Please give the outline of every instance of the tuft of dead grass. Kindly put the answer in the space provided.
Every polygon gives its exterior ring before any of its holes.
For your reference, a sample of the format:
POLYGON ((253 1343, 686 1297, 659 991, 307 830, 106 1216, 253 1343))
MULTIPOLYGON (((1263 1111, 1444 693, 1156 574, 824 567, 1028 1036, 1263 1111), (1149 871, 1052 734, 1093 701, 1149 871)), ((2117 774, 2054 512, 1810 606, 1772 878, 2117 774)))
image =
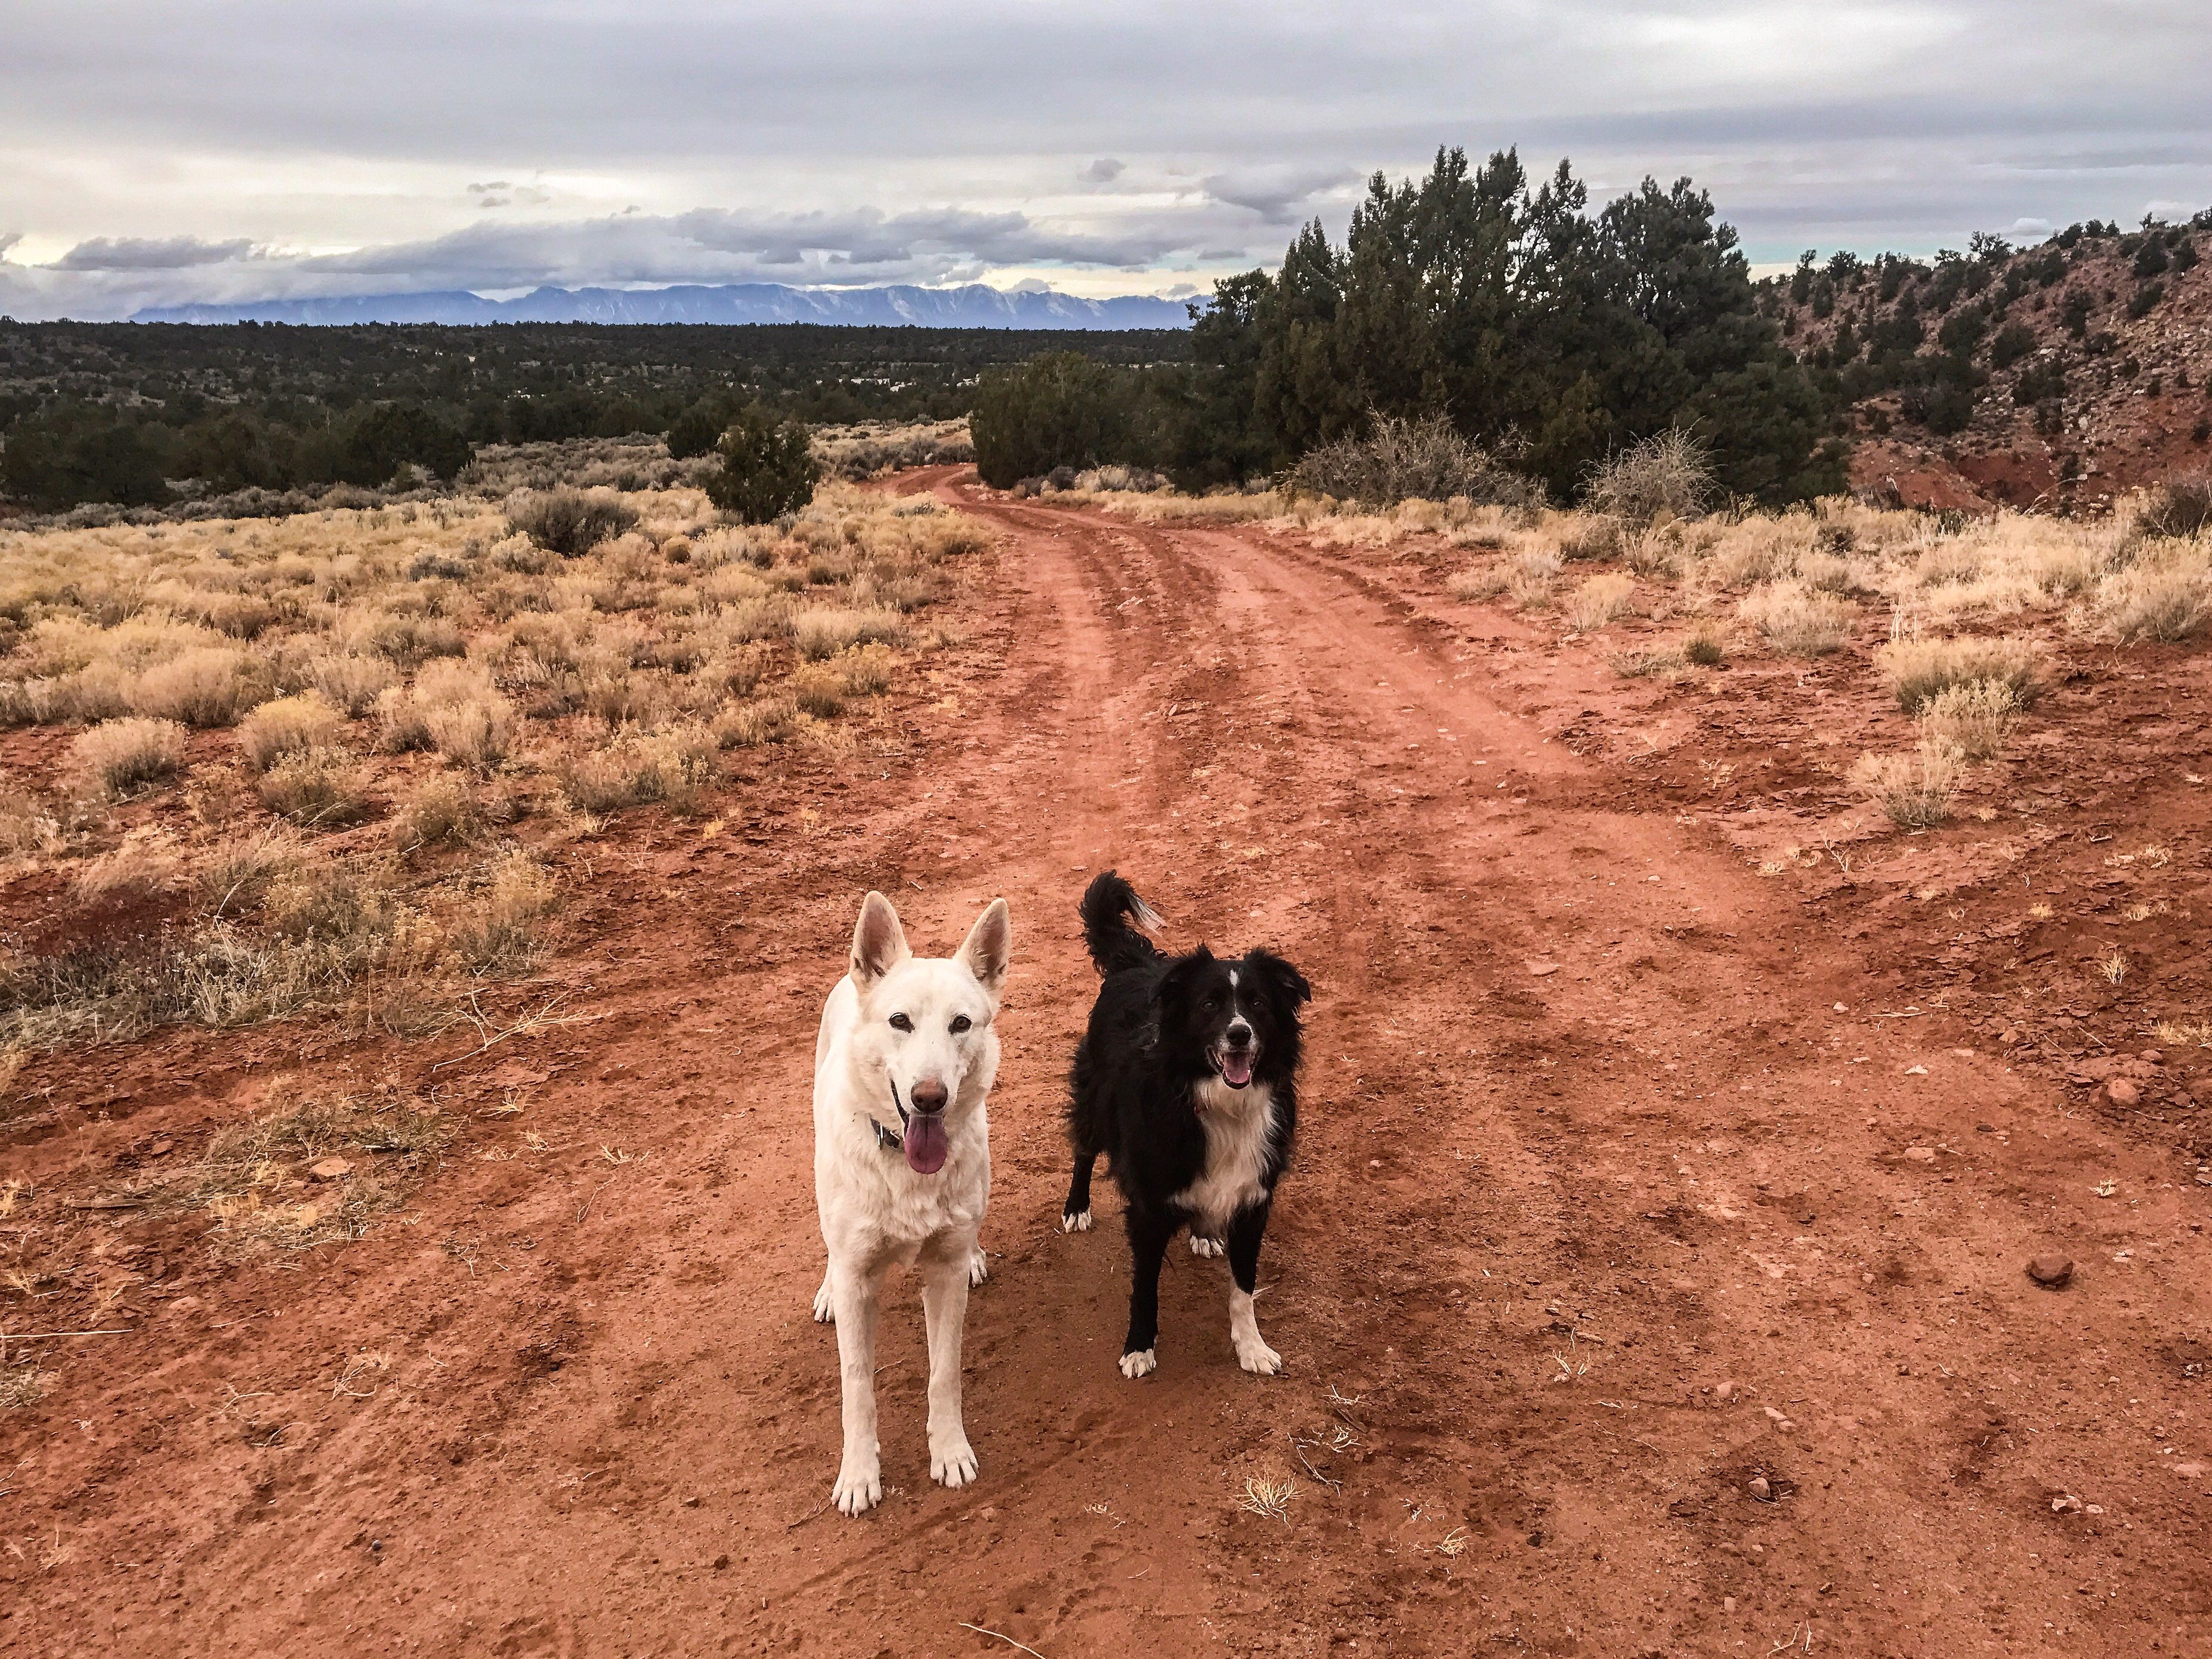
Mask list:
POLYGON ((2041 649, 2033 641, 2024 638, 1961 637, 1948 639, 1894 639, 1877 651, 1876 662, 1894 699, 1905 713, 1917 715, 1942 691, 1953 686, 1987 682, 2006 685, 2020 709, 2031 707, 2042 690, 2043 662, 2041 649))
POLYGON ((562 793, 572 806, 587 813, 603 813, 659 801, 681 812, 696 812, 707 792, 720 781, 720 746, 712 732, 696 726, 685 726, 655 733, 624 736, 568 763, 562 775, 562 793))
POLYGON ((1605 573, 1591 577, 1581 583, 1566 604, 1567 617, 1577 632, 1593 632, 1633 611, 1635 584, 1631 577, 1616 573, 1605 573))
POLYGON ((1507 589, 1513 579, 1502 562, 1493 562, 1460 571, 1449 580, 1449 590, 1454 599, 1461 603, 1482 603, 1495 598, 1507 589))
POLYGON ((369 783, 367 770, 343 750, 317 747, 285 755, 256 781, 256 793, 271 810, 301 827, 331 829, 360 821, 369 811, 369 783))
POLYGON ((1910 755, 1863 755, 1852 770, 1850 781, 1899 827, 1910 830, 1932 827, 1948 819, 1952 799, 1963 772, 1963 757, 1955 748, 1942 741, 1924 740, 1910 755))
POLYGON ((1767 582, 1747 595, 1738 609, 1746 622, 1756 628, 1774 651, 1787 657, 1812 658, 1839 648, 1850 641, 1856 623, 1856 608, 1849 599, 1809 588, 1802 582, 1793 579, 1767 582))
POLYGON ((2111 633, 2124 644, 2146 640, 2172 644, 2193 637, 2212 623, 2212 551, 2187 550, 2113 574, 2100 585, 2097 602, 2111 633))
POLYGON ((270 694, 266 673, 256 659, 234 648, 210 647, 189 650, 140 674, 130 693, 131 706, 140 715, 198 727, 228 726, 270 694))
POLYGON ((471 884, 463 907, 448 928, 449 945, 469 972, 477 975, 518 974, 535 966, 544 951, 545 923, 557 908, 557 891, 549 875, 526 849, 511 848, 495 857, 471 884))
POLYGON ((2002 681, 1986 680, 1945 687, 1925 705, 1918 720, 1923 740, 1954 749, 1968 760, 1986 760, 2001 752, 2021 708, 2010 685, 2002 681))
POLYGON ((342 714, 313 691, 264 702, 246 717, 238 727, 238 744, 250 772, 263 774, 288 756, 337 744, 346 723, 342 714))
POLYGON ((824 659, 866 642, 897 643, 903 633, 903 621, 896 611, 885 607, 853 608, 823 607, 799 611, 791 618, 792 639, 800 656, 810 661, 824 659))
POLYGON ((71 744, 72 762, 110 799, 118 799, 141 786, 173 777, 184 763, 187 734, 182 724, 166 719, 128 718, 106 721, 81 733, 71 744))

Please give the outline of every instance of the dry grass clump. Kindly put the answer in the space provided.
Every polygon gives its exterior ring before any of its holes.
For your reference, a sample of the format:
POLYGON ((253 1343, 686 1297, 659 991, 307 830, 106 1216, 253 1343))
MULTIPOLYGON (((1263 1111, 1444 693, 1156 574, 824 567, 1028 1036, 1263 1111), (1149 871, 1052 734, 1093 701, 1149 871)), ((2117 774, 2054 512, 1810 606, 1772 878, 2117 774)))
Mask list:
POLYGON ((1710 457, 1703 446, 1686 431, 1671 428, 1646 438, 1593 467, 1585 485, 1585 499, 1591 511, 1635 523, 1650 523, 1662 518, 1691 519, 1701 513, 1715 490, 1710 457))
POLYGON ((1956 748, 1939 740, 1923 740, 1911 755, 1863 756, 1853 769, 1850 780, 1899 827, 1910 830, 1931 827, 1948 819, 1952 798, 1963 771, 1963 757, 1956 748))
POLYGON ((1386 507, 1413 498, 1441 503, 1457 497, 1470 502, 1527 507, 1541 505, 1542 485, 1504 466, 1493 456, 1461 434, 1443 415, 1407 419, 1376 415, 1364 436, 1348 435, 1315 448, 1299 461, 1290 477, 1293 488, 1327 497, 1386 507))
POLYGON ((861 643, 897 643, 904 629, 899 613, 888 608, 818 608, 799 612, 791 619, 792 636, 800 656, 811 661, 829 658, 861 643))
POLYGON ((1680 647, 1686 662, 1700 666, 1719 666, 1725 661, 1729 641, 1726 631, 1718 623, 1705 622, 1695 625, 1685 634, 1680 647))
POLYGON ((313 690, 330 704, 354 720, 362 717, 373 710, 380 696, 398 683, 400 670, 386 656, 344 652, 330 652, 319 654, 309 665, 308 672, 313 690))
POLYGON ((1580 585, 1566 604, 1567 614, 1577 632, 1592 632, 1633 611, 1634 581, 1629 577, 1615 573, 1606 573, 1589 578, 1580 585))
POLYGON ((706 791, 720 781, 719 744, 712 732, 697 726, 684 726, 657 733, 629 735, 571 761, 562 773, 562 787, 569 805, 586 812, 602 814, 647 803, 663 802, 681 813, 697 811, 706 791))
POLYGON ((110 799, 120 798, 141 786, 173 777, 183 764, 187 733, 176 721, 160 719, 129 718, 106 721, 79 734, 70 744, 73 763, 110 799))
POLYGON ((1495 598, 1509 586, 1512 579, 1503 561, 1496 561, 1458 572, 1449 580, 1448 586, 1452 597, 1462 603, 1481 603, 1495 598))
POLYGON ((2017 708, 2031 707, 2042 690, 2042 652, 2033 641, 2025 638, 1960 637, 1948 639, 1896 639, 1881 647, 1875 659, 1894 698, 1905 713, 1917 715, 1942 691, 1954 686, 1990 681, 2007 686, 2017 708))
POLYGON ((297 872, 307 860, 306 844, 289 825, 279 824, 249 836, 222 837, 196 873, 200 899, 212 920, 248 913, 258 908, 274 881, 297 872))
POLYGON ((1560 557, 1571 562, 1613 560, 1622 556, 1626 543, 1620 520, 1601 514, 1569 520, 1562 532, 1558 543, 1560 557))
POLYGON ((471 842, 483 832, 487 821, 481 800, 467 781, 446 773, 426 779, 398 804, 393 820, 397 843, 404 849, 471 842))
POLYGON ((887 471, 920 466, 971 463, 975 453, 966 418, 945 421, 914 422, 860 422, 847 426, 817 427, 811 433, 811 449, 827 478, 865 480, 887 471))
POLYGON ((203 647, 187 651, 142 673, 132 686, 129 699, 135 713, 199 727, 225 727, 270 694, 267 678, 256 661, 240 650, 226 647, 203 647))
POLYGON ((16 1409, 35 1405, 44 1399, 48 1387, 57 1374, 40 1370, 34 1364, 0 1370, 0 1409, 16 1409))
POLYGON ((1541 548, 1530 548, 1516 555, 1511 562, 1512 573, 1509 586, 1516 605, 1523 610, 1535 611, 1547 609, 1552 605, 1554 583, 1564 565, 1558 553, 1541 548))
POLYGON ((610 492, 561 489, 538 493, 520 493, 508 499, 506 510, 509 532, 526 537, 533 544, 564 558, 580 558, 599 545, 633 530, 640 520, 636 510, 610 492))
POLYGON ((793 702, 786 697, 764 697, 730 708, 716 720, 713 728, 718 744, 723 748, 750 748, 787 742, 799 724, 799 712, 793 702))
POLYGON ((81 866, 72 886, 80 903, 155 899, 179 888, 185 872, 183 851, 171 834, 159 826, 142 825, 129 830, 117 847, 81 866))
POLYGON ((256 780, 255 790, 264 803, 284 817, 304 827, 330 829, 356 822, 368 814, 369 783, 367 769, 345 751, 332 748, 311 748, 286 754, 256 780))
POLYGON ((461 963, 473 975, 520 973, 534 966, 543 955, 546 921, 557 908, 557 890, 540 865, 525 850, 515 847, 495 857, 468 892, 466 902, 449 926, 447 939, 461 963))
POLYGON ((410 1187, 453 1139, 456 1126, 440 1111, 415 1101, 308 1098, 218 1131, 202 1160, 132 1187, 127 1193, 155 1210, 200 1211, 214 1219, 210 1246, 222 1259, 238 1262, 363 1237, 375 1218, 398 1208, 410 1187))
POLYGON ((1757 629, 1774 651, 1784 656, 1811 658, 1838 648, 1849 641, 1856 628, 1857 609, 1850 600, 1814 590, 1795 579, 1766 582, 1747 595, 1738 608, 1744 620, 1757 629))
POLYGON ((265 772, 288 757, 310 750, 336 746, 345 725, 344 717, 313 691, 271 701, 253 710, 238 726, 238 745, 249 770, 258 775, 265 772))
POLYGON ((2191 638, 2212 623, 2212 552, 2191 548, 2144 561, 2110 576, 2100 586, 2097 603, 2112 633, 2124 644, 2147 640, 2172 644, 2191 638))
POLYGON ((1968 760, 1985 760, 2001 753, 2021 707, 2009 684, 1991 680, 1955 684, 1942 689, 1925 706, 1918 720, 1923 742, 1955 750, 1968 760))
POLYGON ((2146 532, 2153 536, 2178 538, 2196 538, 2212 527, 2212 475, 2200 473, 2169 481, 2148 495, 2137 511, 2137 522, 2146 532))

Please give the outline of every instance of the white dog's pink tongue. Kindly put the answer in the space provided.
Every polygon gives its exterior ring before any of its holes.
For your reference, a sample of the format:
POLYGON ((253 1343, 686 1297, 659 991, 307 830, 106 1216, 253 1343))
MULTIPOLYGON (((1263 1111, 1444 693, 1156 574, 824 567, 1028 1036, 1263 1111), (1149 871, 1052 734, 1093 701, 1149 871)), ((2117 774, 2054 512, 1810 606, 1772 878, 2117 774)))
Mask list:
POLYGON ((1241 1087, 1249 1084, 1252 1073, 1252 1063, 1249 1053, 1243 1054, 1224 1054, 1220 1060, 1220 1069, 1224 1080, 1232 1085, 1241 1087))
POLYGON ((904 1135, 904 1152, 910 1169, 923 1175, 935 1174, 944 1164, 949 1154, 949 1144, 942 1115, 916 1113, 908 1119, 904 1135))

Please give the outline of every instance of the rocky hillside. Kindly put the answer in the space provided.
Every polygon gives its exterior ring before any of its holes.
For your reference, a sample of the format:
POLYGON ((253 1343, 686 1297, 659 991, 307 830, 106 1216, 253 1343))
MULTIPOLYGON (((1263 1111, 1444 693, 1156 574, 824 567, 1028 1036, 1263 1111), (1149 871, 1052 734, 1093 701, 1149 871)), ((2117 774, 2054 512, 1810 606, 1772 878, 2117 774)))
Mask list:
POLYGON ((1923 263, 1888 256, 1868 264, 1844 253, 1768 283, 1763 298, 1798 351, 1835 375, 1851 407, 1855 485, 1905 505, 1976 509, 2005 505, 2094 512, 2125 491, 2212 468, 2212 214, 2183 226, 2153 225, 2124 234, 2111 223, 2072 227, 2037 247, 2016 251, 1995 238, 1977 237, 1972 252, 1923 263))

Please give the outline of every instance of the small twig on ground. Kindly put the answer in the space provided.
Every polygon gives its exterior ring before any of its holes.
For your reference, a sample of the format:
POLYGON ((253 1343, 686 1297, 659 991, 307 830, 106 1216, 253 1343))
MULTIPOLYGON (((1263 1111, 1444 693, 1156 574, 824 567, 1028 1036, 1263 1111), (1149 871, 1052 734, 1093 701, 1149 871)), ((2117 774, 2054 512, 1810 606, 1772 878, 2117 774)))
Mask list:
POLYGON ((825 1498, 823 1502, 807 1514, 787 1524, 786 1530, 795 1529, 819 1516, 829 1505, 829 1499, 825 1498))
POLYGON ((1006 1643, 1010 1645, 1025 1653, 1032 1655, 1034 1659, 1045 1659, 1036 1650, 1005 1634, 963 1621, 956 1621, 962 1627, 1006 1643))
POLYGON ((557 993, 541 1007, 504 1029, 494 1032, 478 1012, 473 1012, 476 993, 471 992, 472 1011, 461 1016, 479 1031, 482 1040, 476 1048, 432 1066, 432 1072, 472 1059, 507 1037, 550 1027, 589 1023, 605 1018, 604 1014, 554 1016, 553 1010, 568 999, 568 992, 557 993))

